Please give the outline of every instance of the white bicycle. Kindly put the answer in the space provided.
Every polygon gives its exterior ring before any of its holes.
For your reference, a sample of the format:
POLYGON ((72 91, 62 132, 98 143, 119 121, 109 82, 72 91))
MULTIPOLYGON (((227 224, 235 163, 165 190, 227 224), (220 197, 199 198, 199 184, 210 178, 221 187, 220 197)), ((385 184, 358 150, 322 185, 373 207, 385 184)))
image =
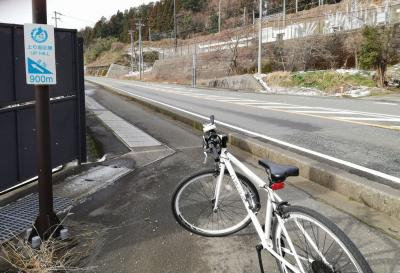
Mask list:
POLYGON ((203 139, 205 153, 211 153, 215 161, 215 169, 206 170, 196 173, 182 181, 174 193, 172 201, 172 207, 174 215, 179 224, 190 232, 204 236, 224 236, 232 234, 244 228, 252 222, 261 242, 256 248, 257 249, 261 272, 264 272, 261 257, 261 251, 265 250, 274 256, 281 272, 310 273, 343 273, 347 272, 372 273, 371 268, 363 256, 347 235, 328 219, 320 214, 308 208, 297 206, 292 206, 277 195, 276 191, 284 188, 286 177, 299 175, 299 169, 291 166, 279 165, 267 160, 260 160, 259 164, 265 168, 269 182, 265 182, 227 151, 227 136, 217 134, 213 115, 210 123, 203 125, 204 134, 203 139), (265 190, 267 195, 265 225, 261 224, 257 217, 260 207, 260 198, 255 184, 260 189, 265 190), (235 172, 233 166, 237 167, 243 174, 235 172))

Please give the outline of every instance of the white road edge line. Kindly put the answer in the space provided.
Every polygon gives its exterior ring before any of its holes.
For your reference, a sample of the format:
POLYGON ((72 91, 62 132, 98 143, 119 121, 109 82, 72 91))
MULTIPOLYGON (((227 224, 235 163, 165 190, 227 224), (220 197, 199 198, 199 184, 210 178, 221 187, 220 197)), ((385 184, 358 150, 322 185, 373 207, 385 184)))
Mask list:
MULTIPOLYGON (((371 169, 340 159, 311 150, 283 141, 261 134, 254 132, 220 121, 215 121, 216 123, 238 131, 239 131, 258 137, 302 152, 326 159, 327 160, 371 174, 388 180, 400 184, 400 178, 387 174, 371 169)), ((177 110, 205 120, 210 119, 208 117, 185 110, 162 102, 131 93, 128 91, 115 87, 103 83, 99 83, 110 88, 118 90, 131 96, 139 98, 159 104, 175 110, 177 110)))

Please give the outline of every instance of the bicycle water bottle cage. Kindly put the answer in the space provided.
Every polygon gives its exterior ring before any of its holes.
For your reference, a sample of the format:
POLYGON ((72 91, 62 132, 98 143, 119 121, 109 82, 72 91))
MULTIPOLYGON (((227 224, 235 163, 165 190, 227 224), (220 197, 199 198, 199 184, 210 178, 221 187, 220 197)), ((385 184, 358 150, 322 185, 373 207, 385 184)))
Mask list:
MULTIPOLYGON (((265 168, 270 177, 271 183, 270 187, 274 189, 274 185, 272 184, 279 183, 283 183, 286 179, 287 177, 294 176, 298 176, 299 174, 299 170, 297 167, 285 165, 280 165, 268 160, 259 160, 259 165, 260 165, 265 168)), ((276 190, 281 189, 276 187, 276 190)))

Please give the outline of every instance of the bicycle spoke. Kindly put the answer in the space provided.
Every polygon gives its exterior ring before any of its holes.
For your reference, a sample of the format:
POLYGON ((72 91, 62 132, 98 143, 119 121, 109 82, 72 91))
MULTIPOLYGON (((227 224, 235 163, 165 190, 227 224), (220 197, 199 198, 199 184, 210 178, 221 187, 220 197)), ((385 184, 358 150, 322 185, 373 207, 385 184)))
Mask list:
MULTIPOLYGON (((196 233, 204 233, 215 234, 232 233, 242 228, 250 223, 250 218, 239 194, 230 176, 225 174, 221 185, 219 199, 215 212, 213 210, 215 203, 214 198, 216 194, 216 179, 213 172, 212 172, 193 177, 192 180, 185 181, 182 187, 178 192, 175 198, 175 210, 178 215, 177 220, 184 223, 184 226, 196 233)), ((258 193, 256 192, 248 185, 250 182, 240 180, 245 190, 259 201, 258 193)))
MULTIPOLYGON (((309 220, 305 217, 290 215, 290 218, 283 222, 289 235, 298 258, 303 266, 305 272, 352 272, 361 273, 354 262, 349 256, 348 252, 336 241, 338 240, 315 222, 309 220)), ((277 247, 277 251, 281 254, 288 263, 298 267, 294 253, 290 248, 281 228, 279 228, 279 234, 275 236, 275 243, 277 247)), ((282 263, 278 262, 282 269, 282 272, 291 273, 292 271, 282 263)))

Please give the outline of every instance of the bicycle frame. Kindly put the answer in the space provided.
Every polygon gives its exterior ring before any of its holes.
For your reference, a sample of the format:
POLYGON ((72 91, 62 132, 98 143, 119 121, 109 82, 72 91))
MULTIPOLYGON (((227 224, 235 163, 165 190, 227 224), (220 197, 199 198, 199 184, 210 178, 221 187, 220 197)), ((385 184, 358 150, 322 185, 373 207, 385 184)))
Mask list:
POLYGON ((235 186, 238 191, 252 222, 261 241, 263 248, 270 252, 272 255, 286 266, 296 273, 305 273, 304 269, 286 229, 282 222, 284 221, 277 213, 273 214, 273 213, 277 208, 276 203, 282 202, 282 200, 273 190, 269 188, 268 184, 260 178, 224 148, 222 148, 221 153, 219 167, 220 165, 220 172, 217 180, 216 189, 214 196, 215 199, 214 210, 217 210, 219 201, 221 185, 226 168, 227 169, 233 181, 235 186), (240 182, 232 165, 236 166, 248 178, 255 184, 266 191, 268 196, 266 206, 265 231, 263 231, 262 226, 255 213, 250 209, 251 205, 248 201, 244 189, 240 182), (298 267, 296 267, 287 261, 278 253, 273 249, 273 245, 271 237, 271 232, 273 216, 275 216, 285 236, 290 248, 291 253, 294 257, 297 263, 298 267))

